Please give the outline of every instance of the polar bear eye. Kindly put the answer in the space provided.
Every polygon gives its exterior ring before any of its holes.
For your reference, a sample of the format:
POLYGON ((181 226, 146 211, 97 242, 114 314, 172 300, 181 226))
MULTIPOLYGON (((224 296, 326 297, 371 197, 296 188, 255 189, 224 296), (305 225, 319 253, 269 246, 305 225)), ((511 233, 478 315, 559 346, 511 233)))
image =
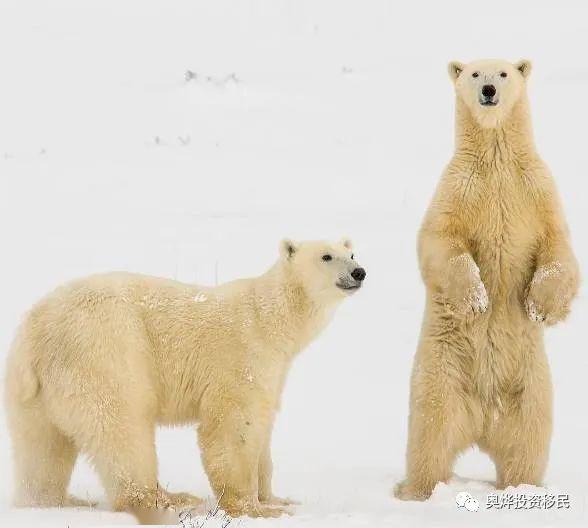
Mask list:
POLYGON ((507 73, 505 72, 501 72, 500 75, 502 78, 506 78, 507 77, 507 73))
POLYGON ((332 256, 328 254, 326 254, 322 256, 322 260, 326 262, 330 261, 332 260, 332 256))
POLYGON ((350 258, 353 260, 354 260, 354 253, 353 255, 352 253, 350 258))
POLYGON ((473 74, 472 72, 472 77, 475 78, 477 78, 479 76, 479 72, 474 72, 473 74))

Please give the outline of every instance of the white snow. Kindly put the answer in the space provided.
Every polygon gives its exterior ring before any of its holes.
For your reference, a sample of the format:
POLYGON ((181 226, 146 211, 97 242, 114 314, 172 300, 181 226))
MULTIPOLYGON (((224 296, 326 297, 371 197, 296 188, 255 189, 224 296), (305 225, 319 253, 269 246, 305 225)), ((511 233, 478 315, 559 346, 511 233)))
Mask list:
MULTIPOLYGON (((580 263, 588 263, 588 240, 585 235, 588 153, 585 130, 588 119, 588 3, 581 1, 414 2, 321 0, 157 1, 4 0, 0 5, 0 48, 2 52, 0 103, 0 229, 2 248, 0 283, 0 366, 22 313, 40 296, 64 280, 94 272, 121 269, 208 284, 263 272, 277 257, 280 238, 353 238, 357 260, 367 269, 366 287, 343 306, 322 337, 297 359, 289 378, 273 441, 276 492, 303 501, 292 518, 242 521, 245 527, 466 526, 585 526, 588 508, 586 294, 584 288, 569 320, 545 334, 555 391, 555 425, 546 488, 508 490, 515 493, 570 494, 570 509, 510 511, 485 508, 495 474, 489 459, 472 449, 456 464, 457 477, 448 485, 439 485, 428 503, 404 503, 391 498, 390 489, 403 476, 409 376, 421 322, 424 294, 416 264, 415 241, 418 225, 453 146, 453 96, 445 65, 452 59, 467 61, 482 57, 529 58, 534 61, 530 90, 537 144, 557 179, 580 263), (457 507, 455 494, 464 491, 480 502, 478 512, 457 507)), ((109 511, 98 479, 84 460, 75 468, 71 491, 101 501, 95 510, 16 510, 9 505, 12 483, 8 434, 0 428, 0 526, 85 526, 133 524, 131 516, 109 511)), ((192 429, 162 429, 158 437, 161 481, 172 489, 210 495, 192 429)))
POLYGON ((205 302, 209 299, 208 298, 204 293, 198 293, 198 294, 194 296, 193 300, 195 301, 193 302, 200 303, 205 302))

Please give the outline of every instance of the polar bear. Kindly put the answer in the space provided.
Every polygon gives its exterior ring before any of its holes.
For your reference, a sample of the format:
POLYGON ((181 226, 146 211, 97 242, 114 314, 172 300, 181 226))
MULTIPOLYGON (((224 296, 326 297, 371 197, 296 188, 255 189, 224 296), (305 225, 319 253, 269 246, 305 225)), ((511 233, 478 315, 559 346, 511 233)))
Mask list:
POLYGON ((204 467, 222 508, 231 515, 279 516, 290 502, 272 495, 271 431, 285 379, 293 358, 321 332, 342 300, 360 288, 367 273, 355 262, 350 240, 333 243, 314 241, 300 242, 282 241, 280 259, 263 275, 210 288, 128 273, 112 273, 89 277, 60 287, 31 309, 17 335, 8 360, 6 402, 14 453, 16 505, 28 506, 82 505, 86 503, 66 494, 72 468, 79 452, 87 454, 97 471, 115 510, 148 509, 163 506, 179 509, 201 502, 190 494, 172 494, 158 487, 154 437, 156 424, 177 425, 196 423, 204 467))
POLYGON ((579 272, 552 176, 534 147, 526 88, 531 65, 526 59, 515 64, 500 60, 485 60, 466 64, 452 62, 448 67, 456 89, 456 151, 443 175, 421 226, 418 243, 419 264, 426 289, 425 315, 411 379, 411 387, 406 479, 395 487, 396 498, 420 501, 429 497, 437 482, 449 479, 456 456, 475 443, 495 461, 498 488, 525 483, 540 485, 546 466, 552 426, 552 400, 549 370, 543 344, 543 327, 563 320, 579 286, 579 272))

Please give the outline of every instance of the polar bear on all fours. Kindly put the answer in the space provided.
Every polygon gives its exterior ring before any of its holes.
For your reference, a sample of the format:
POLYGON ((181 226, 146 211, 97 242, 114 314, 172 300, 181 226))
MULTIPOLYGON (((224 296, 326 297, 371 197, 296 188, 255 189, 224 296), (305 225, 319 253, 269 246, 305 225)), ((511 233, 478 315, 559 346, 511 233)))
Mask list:
POLYGON ((439 184, 419 234, 419 263, 427 291, 424 321, 412 375, 407 460, 407 479, 396 486, 395 495, 402 499, 427 499, 438 482, 449 479, 457 455, 474 443, 490 455, 496 466, 498 488, 525 483, 540 485, 547 463, 552 421, 551 379, 543 343, 543 327, 565 319, 578 288, 579 275, 553 178, 536 151, 532 135, 526 86, 532 65, 526 60, 514 64, 500 60, 485 60, 464 64, 452 62, 449 69, 456 91, 456 150, 439 184))
POLYGON ((272 495, 271 429, 286 375, 293 357, 323 330, 339 303, 361 287, 365 272, 354 259, 350 242, 285 242, 281 244, 281 257, 269 271, 257 278, 239 280, 209 289, 174 281, 126 273, 99 275, 76 281, 59 288, 37 304, 26 317, 10 353, 7 371, 8 420, 14 451, 16 505, 37 506, 83 505, 84 501, 66 495, 71 472, 79 452, 87 453, 94 465, 116 510, 132 510, 167 506, 178 509, 202 502, 189 494, 172 494, 158 487, 154 437, 156 424, 184 424, 197 422, 203 464, 222 508, 231 515, 278 516, 290 502, 272 495))

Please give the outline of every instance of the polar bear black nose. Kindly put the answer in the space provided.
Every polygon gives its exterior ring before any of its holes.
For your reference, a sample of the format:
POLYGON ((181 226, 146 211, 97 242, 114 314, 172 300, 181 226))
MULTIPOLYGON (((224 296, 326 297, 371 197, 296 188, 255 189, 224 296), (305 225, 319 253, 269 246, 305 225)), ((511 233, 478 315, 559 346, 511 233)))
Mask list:
POLYGON ((366 272, 364 268, 355 268, 351 274, 352 278, 360 282, 364 280, 366 275, 366 272))
POLYGON ((494 96, 496 93, 496 89, 494 85, 484 85, 482 88, 482 95, 489 98, 494 96))

